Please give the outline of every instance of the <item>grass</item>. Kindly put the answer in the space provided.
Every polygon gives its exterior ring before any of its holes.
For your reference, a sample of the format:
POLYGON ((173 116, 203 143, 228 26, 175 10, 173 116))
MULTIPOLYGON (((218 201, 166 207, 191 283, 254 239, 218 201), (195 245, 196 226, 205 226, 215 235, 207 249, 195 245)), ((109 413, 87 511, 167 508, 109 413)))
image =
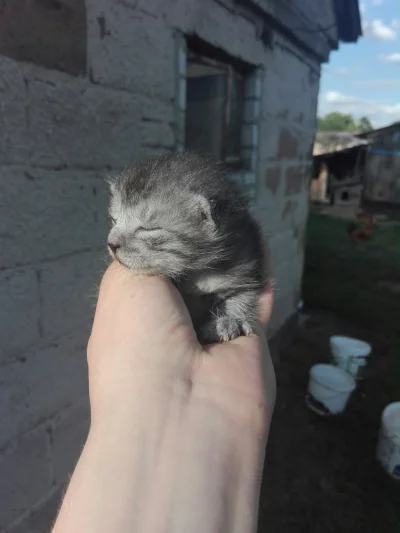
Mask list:
POLYGON ((347 221, 313 213, 309 217, 306 250, 306 258, 303 285, 303 292, 306 305, 315 308, 332 311, 346 319, 386 337, 389 343, 389 363, 386 382, 388 396, 392 401, 400 399, 400 293, 389 289, 387 283, 400 287, 400 224, 377 223, 371 239, 357 248, 352 245, 346 231, 347 221))

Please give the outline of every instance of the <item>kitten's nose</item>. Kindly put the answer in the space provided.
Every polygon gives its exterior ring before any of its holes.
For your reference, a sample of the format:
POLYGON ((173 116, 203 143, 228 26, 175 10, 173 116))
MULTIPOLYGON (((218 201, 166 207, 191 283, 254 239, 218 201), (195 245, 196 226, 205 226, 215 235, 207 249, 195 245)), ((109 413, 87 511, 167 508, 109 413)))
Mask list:
POLYGON ((108 241, 108 246, 113 254, 116 254, 117 250, 121 247, 121 244, 117 242, 108 241))

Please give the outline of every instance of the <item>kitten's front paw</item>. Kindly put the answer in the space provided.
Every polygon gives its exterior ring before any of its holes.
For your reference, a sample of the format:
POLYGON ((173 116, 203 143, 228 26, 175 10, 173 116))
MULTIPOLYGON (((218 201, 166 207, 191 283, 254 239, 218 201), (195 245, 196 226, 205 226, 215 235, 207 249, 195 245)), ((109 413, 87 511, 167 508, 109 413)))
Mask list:
POLYGON ((254 332, 254 328, 252 327, 251 323, 245 320, 241 320, 234 318, 224 315, 226 316, 219 316, 211 321, 203 328, 199 339, 201 343, 206 343, 225 342, 236 338, 242 335, 247 336, 254 332))

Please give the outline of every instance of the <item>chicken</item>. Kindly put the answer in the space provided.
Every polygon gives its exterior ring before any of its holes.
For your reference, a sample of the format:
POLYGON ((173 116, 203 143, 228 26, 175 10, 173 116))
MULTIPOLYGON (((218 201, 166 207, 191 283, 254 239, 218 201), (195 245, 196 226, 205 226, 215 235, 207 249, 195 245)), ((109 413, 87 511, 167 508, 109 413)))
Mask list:
POLYGON ((350 222, 347 226, 347 232, 351 240, 354 245, 358 245, 362 241, 368 240, 372 235, 375 218, 373 215, 368 214, 364 213, 360 213, 357 217, 359 220, 363 222, 363 226, 360 227, 356 222, 350 222))

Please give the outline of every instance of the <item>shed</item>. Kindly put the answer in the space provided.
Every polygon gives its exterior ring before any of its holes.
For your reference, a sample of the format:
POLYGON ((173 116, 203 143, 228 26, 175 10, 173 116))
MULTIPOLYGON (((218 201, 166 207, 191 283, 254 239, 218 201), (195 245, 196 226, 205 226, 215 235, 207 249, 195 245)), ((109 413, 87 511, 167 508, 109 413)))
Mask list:
POLYGON ((400 212, 400 122, 396 122, 388 126, 381 128, 359 135, 360 138, 369 141, 369 148, 367 153, 365 173, 365 180, 362 198, 362 206, 366 209, 379 213, 400 212))

